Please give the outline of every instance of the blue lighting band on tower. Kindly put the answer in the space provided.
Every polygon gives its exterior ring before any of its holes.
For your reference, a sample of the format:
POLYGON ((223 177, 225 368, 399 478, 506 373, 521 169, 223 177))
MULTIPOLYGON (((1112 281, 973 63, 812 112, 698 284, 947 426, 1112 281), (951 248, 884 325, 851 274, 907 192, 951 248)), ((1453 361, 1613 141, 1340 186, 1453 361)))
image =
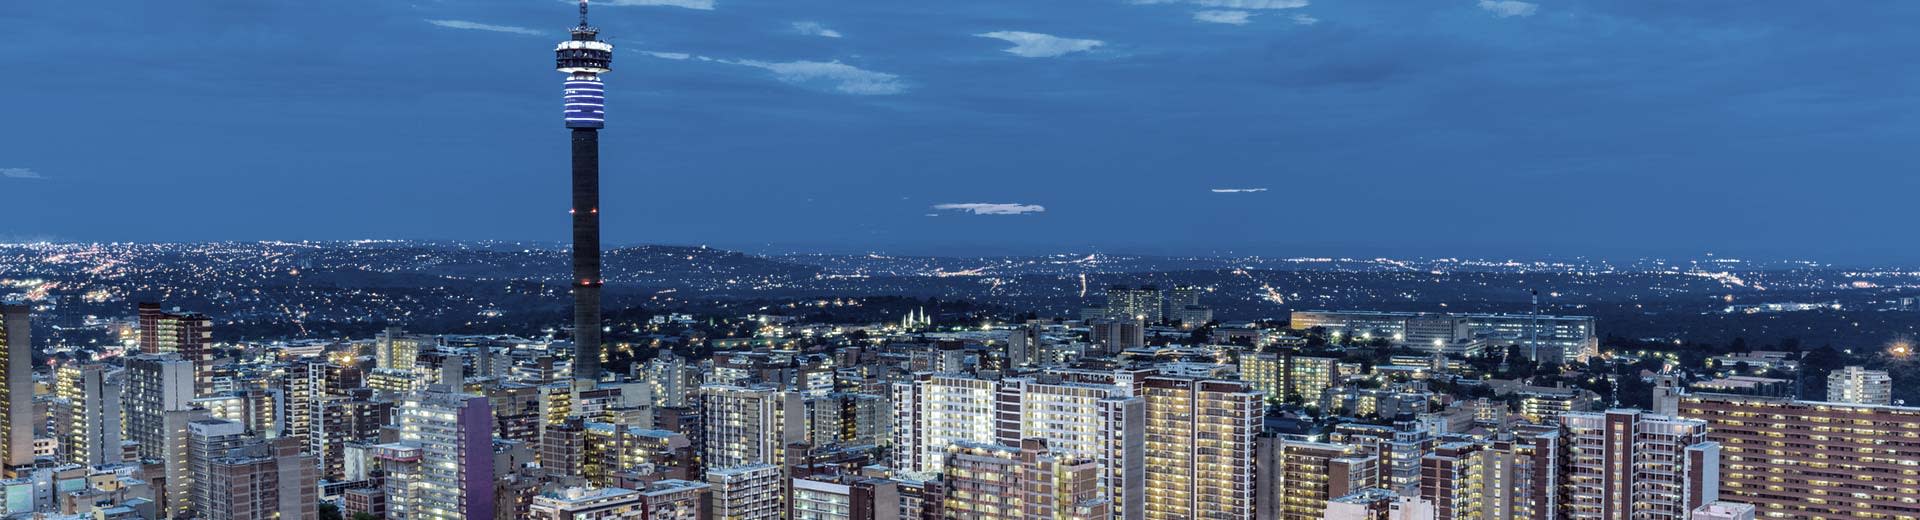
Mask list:
POLYGON ((567 128, 603 128, 605 119, 604 108, 604 83, 597 77, 587 77, 575 76, 568 79, 565 84, 565 104, 564 115, 567 128))

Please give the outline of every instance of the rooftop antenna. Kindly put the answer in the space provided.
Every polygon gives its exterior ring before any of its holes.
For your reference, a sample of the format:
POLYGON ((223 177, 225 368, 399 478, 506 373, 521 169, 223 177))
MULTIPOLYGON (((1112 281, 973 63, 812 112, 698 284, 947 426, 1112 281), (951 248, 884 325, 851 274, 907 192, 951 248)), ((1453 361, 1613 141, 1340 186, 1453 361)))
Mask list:
POLYGON ((588 0, 580 0, 579 6, 580 20, 579 27, 588 27, 588 0))

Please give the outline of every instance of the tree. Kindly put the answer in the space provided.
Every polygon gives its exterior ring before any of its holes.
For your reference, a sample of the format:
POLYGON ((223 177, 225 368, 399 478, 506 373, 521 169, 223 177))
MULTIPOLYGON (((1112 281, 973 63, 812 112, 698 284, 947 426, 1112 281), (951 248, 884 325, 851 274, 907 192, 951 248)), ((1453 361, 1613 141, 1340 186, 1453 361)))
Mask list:
POLYGON ((344 520, 341 512, 338 506, 332 503, 322 501, 318 507, 318 514, 317 518, 320 520, 344 520))

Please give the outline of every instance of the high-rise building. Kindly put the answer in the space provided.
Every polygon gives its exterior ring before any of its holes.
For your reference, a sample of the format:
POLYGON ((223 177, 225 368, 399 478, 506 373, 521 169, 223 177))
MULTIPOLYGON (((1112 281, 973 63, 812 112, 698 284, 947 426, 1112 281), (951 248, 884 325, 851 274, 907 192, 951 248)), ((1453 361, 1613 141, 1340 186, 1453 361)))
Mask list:
POLYGON ((786 445, 805 439, 803 396, 795 392, 782 391, 770 385, 748 387, 717 385, 705 385, 700 390, 701 417, 703 422, 702 465, 709 469, 762 464, 779 464, 784 462, 786 445))
POLYGON ((166 426, 167 412, 191 410, 195 380, 193 363, 174 354, 145 354, 126 358, 124 362, 126 384, 122 398, 124 409, 123 421, 127 439, 138 443, 137 454, 144 459, 165 460, 164 452, 172 441, 167 437, 171 432, 166 426))
POLYGON ((1327 510, 1329 501, 1369 489, 1378 482, 1378 459, 1355 446, 1290 440, 1269 436, 1257 438, 1256 518, 1279 520, 1320 520, 1327 510))
POLYGON ((1487 442, 1482 452, 1484 492, 1481 518, 1512 520, 1550 520, 1556 518, 1559 510, 1560 472, 1563 449, 1559 429, 1550 427, 1525 427, 1516 432, 1501 435, 1487 442))
POLYGON ((205 487, 207 496, 217 497, 198 510, 198 518, 213 520, 282 520, 300 518, 318 518, 318 477, 312 456, 300 454, 301 444, 298 439, 282 438, 270 442, 253 444, 213 458, 207 463, 207 472, 204 479, 196 481, 195 487, 205 487))
POLYGON ((1145 327, 1142 321, 1134 318, 1108 318, 1088 321, 1090 341, 1105 353, 1116 353, 1129 349, 1145 347, 1145 327))
POLYGON ((613 55, 613 45, 599 40, 597 29, 588 25, 586 0, 581 0, 579 25, 570 31, 571 38, 556 47, 556 69, 566 74, 564 119, 572 134, 572 217, 574 317, 575 321, 574 379, 598 380, 601 370, 601 290, 604 282, 601 275, 599 196, 599 130, 604 127, 605 88, 600 76, 609 71, 613 55))
POLYGON ((1468 442, 1449 442, 1437 446, 1433 452, 1422 458, 1420 498, 1435 504, 1436 520, 1486 520, 1484 509, 1487 488, 1485 451, 1482 444, 1468 442))
POLYGON ((1756 509, 1754 505, 1734 502, 1714 502, 1700 507, 1694 510, 1691 517, 1692 520, 1756 520, 1756 509))
POLYGON ((1892 381, 1887 371, 1867 370, 1858 366, 1847 366, 1840 370, 1831 371, 1827 380, 1827 401, 1837 403, 1877 405, 1892 405, 1892 381))
POLYGON ((1339 359, 1293 355, 1289 353, 1243 353, 1238 360, 1241 380, 1248 382, 1274 402, 1318 402, 1323 396, 1324 391, 1340 381, 1339 359))
POLYGON ((1099 469, 1100 488, 1120 519, 1137 519, 1143 515, 1145 500, 1146 401, 1133 395, 1130 387, 1106 382, 1075 382, 1020 378, 993 381, 957 375, 921 374, 912 382, 894 383, 894 469, 925 476, 942 473, 949 446, 961 443, 992 444, 1014 448, 1029 440, 1044 441, 1052 452, 1061 456, 1093 460, 1099 469))
POLYGON ((1708 424, 1703 420, 1654 415, 1639 410, 1616 409, 1603 412, 1571 412, 1559 416, 1566 447, 1563 506, 1567 520, 1683 520, 1696 507, 1717 499, 1720 446, 1708 440, 1708 424))
POLYGON ((62 364, 56 371, 54 397, 50 410, 58 452, 64 461, 88 466, 122 462, 122 381, 110 376, 122 373, 108 373, 106 365, 70 363, 62 364))
POLYGON ((617 488, 594 488, 570 487, 565 489, 543 493, 533 498, 529 511, 531 520, 625 520, 642 518, 642 500, 639 491, 617 488))
POLYGON ((399 491, 389 496, 389 507, 399 518, 420 519, 493 518, 495 509, 495 474, 492 436, 493 422, 487 397, 477 395, 436 391, 410 394, 398 408, 399 439, 402 444, 418 447, 417 470, 391 475, 390 488, 399 491))
POLYGON ((1680 416, 1706 421, 1709 439, 1723 446, 1719 493, 1727 501, 1753 504, 1759 517, 1798 519, 1843 518, 1920 518, 1920 466, 1920 444, 1914 441, 1920 433, 1920 408, 1797 401, 1783 398, 1714 394, 1691 394, 1679 400, 1680 416))
POLYGON ((706 507, 708 520, 780 520, 784 511, 782 493, 782 467, 771 464, 754 464, 724 468, 708 469, 705 476, 706 482, 710 487, 706 507))
POLYGON ((697 387, 692 370, 683 358, 668 352, 663 353, 646 363, 644 373, 645 379, 653 388, 654 406, 679 407, 689 406, 690 399, 697 387))
POLYGON ((1140 321, 1152 324, 1164 321, 1164 304, 1161 291, 1155 286, 1148 285, 1135 288, 1122 285, 1108 287, 1107 294, 1107 312, 1109 318, 1140 321))
POLYGON ((1103 498, 1099 488, 1099 465, 1092 460, 1063 457, 1049 452, 1043 440, 1031 439, 1016 448, 992 444, 962 442, 950 446, 941 481, 945 489, 941 509, 944 518, 991 520, 1107 519, 1112 517, 1110 503, 1103 498))
POLYGON ((1256 434, 1260 431, 1264 407, 1263 396, 1244 382, 1155 376, 1141 380, 1140 396, 1145 399, 1145 516, 1148 520, 1203 519, 1254 519, 1256 434))
POLYGON ((0 445, 0 462, 8 468, 31 465, 33 461, 34 426, 32 362, 30 307, 25 305, 0 304, 0 407, 0 445))
POLYGON ((788 517, 792 520, 901 520, 901 498, 898 481, 847 475, 843 474, 792 479, 792 498, 788 517))
POLYGON ((1431 452, 1436 443, 1432 432, 1416 421, 1397 421, 1392 426, 1354 423, 1338 424, 1329 436, 1330 442, 1357 446, 1378 459, 1380 471, 1377 486, 1407 496, 1417 496, 1420 479, 1420 460, 1431 452))
POLYGON ((174 354, 191 363, 194 380, 191 390, 197 393, 211 390, 211 380, 207 378, 207 369, 212 359, 212 320, 204 314, 163 310, 158 303, 139 303, 138 308, 139 345, 142 354, 174 354))
MULTIPOLYGON (((188 422, 188 445, 187 456, 190 476, 194 482, 205 483, 210 482, 214 459, 227 457, 231 451, 245 446, 253 441, 244 424, 236 421, 208 418, 188 422)), ((234 498, 215 493, 215 485, 189 485, 191 509, 198 514, 204 515, 215 509, 217 503, 231 502, 234 498)))

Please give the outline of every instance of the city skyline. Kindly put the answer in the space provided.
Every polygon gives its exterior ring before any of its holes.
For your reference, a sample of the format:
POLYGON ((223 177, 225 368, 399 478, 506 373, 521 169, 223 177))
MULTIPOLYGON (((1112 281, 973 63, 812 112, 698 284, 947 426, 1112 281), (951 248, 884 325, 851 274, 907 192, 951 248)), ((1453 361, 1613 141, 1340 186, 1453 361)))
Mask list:
POLYGON ((1910 125, 1909 70, 1875 52, 1916 38, 1889 12, 1614 1, 1452 0, 1414 5, 1373 0, 988 0, 948 4, 770 0, 498 0, 168 3, 107 0, 78 7, 0 6, 0 29, 59 46, 48 54, 0 53, 0 66, 57 71, 0 83, 0 95, 23 114, 0 138, 24 151, 0 162, 0 284, 0 520, 1731 520, 1920 519, 1920 249, 1895 241, 1909 221, 1897 139, 1910 125))
MULTIPOLYGON (((1765 5, 1729 10, 1637 2, 1324 2, 1090 1, 1036 5, 990 1, 908 10, 868 2, 608 1, 596 14, 625 64, 610 101, 622 126, 606 136, 608 244, 700 244, 755 250, 1037 253, 1058 245, 1117 252, 1369 255, 1386 251, 1441 256, 1797 255, 1812 249, 1838 260, 1913 260, 1920 250, 1879 240, 1903 219, 1898 136, 1911 133, 1912 75, 1883 50, 1911 46, 1894 14, 1853 9, 1808 13, 1765 5)), ((0 240, 155 241, 395 238, 549 240, 562 225, 563 188, 551 182, 565 148, 537 131, 554 106, 549 77, 525 68, 569 23, 550 12, 566 2, 350 3, 317 10, 291 3, 161 6, 109 1, 79 5, 24 4, 0 10, 0 27, 29 41, 65 40, 64 27, 89 27, 81 48, 109 75, 80 85, 46 73, 0 87, 17 121, 0 138, 18 146, 0 162, 0 189, 21 195, 0 240), (69 134, 102 127, 119 154, 80 153, 69 134), (194 227, 138 216, 157 209, 194 227), (76 107, 53 96, 87 97, 76 107)), ((0 52, 0 61, 20 70, 61 70, 51 55, 0 52)))

